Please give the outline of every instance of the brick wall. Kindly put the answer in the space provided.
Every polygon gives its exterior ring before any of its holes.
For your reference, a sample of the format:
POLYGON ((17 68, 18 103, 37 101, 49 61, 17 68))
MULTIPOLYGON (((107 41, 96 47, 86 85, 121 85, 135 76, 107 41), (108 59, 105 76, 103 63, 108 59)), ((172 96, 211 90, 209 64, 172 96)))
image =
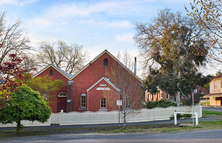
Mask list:
MULTIPOLYGON (((50 95, 57 95, 61 92, 66 92, 67 94, 67 87, 66 85, 68 81, 69 80, 54 68, 52 67, 50 67, 38 75, 38 77, 43 77, 47 75, 48 75, 48 77, 52 79, 52 81, 57 80, 55 79, 59 79, 63 81, 65 85, 66 86, 61 87, 59 90, 52 94, 50 95), (49 75, 50 69, 51 70, 53 70, 53 75, 49 75)), ((55 97, 55 99, 49 98, 49 102, 53 102, 49 104, 52 110, 52 113, 55 113, 60 112, 61 109, 63 109, 65 113, 66 109, 66 97, 55 97)))

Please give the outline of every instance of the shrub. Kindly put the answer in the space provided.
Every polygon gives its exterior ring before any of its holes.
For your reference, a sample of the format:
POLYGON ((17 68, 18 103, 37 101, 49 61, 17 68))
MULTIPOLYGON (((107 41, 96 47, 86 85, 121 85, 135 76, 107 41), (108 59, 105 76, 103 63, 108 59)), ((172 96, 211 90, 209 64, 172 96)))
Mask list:
POLYGON ((167 99, 162 99, 159 101, 153 101, 155 102, 151 101, 147 102, 147 108, 150 109, 157 107, 161 107, 165 108, 171 106, 177 106, 177 105, 174 101, 167 99))
MULTIPOLYGON (((194 94, 194 104, 199 104, 200 100, 200 96, 203 96, 199 93, 195 93, 197 94, 194 94)), ((192 98, 186 98, 188 99, 183 99, 182 102, 183 105, 187 105, 191 106, 192 104, 192 98)))

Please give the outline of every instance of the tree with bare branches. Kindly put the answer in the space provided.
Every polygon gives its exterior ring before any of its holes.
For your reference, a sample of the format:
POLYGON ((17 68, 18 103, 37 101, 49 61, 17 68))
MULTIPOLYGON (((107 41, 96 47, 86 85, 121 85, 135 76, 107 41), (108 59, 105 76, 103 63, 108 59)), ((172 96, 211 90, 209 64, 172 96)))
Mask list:
POLYGON ((44 41, 39 44, 39 47, 41 51, 40 50, 38 55, 37 53, 37 59, 39 60, 40 66, 45 66, 49 64, 53 64, 58 67, 66 71, 67 73, 72 74, 76 73, 78 71, 83 67, 86 60, 87 55, 85 51, 83 50, 81 45, 75 44, 70 45, 70 46, 66 44, 66 42, 60 40, 56 40, 58 41, 50 42, 44 41))
POLYGON ((126 67, 132 71, 133 71, 134 65, 133 58, 127 50, 126 50, 122 52, 120 51, 119 50, 117 55, 118 56, 116 56, 118 60, 122 62, 126 67))
POLYGON ((114 62, 114 63, 110 68, 110 70, 108 76, 107 76, 112 83, 120 90, 119 95, 119 100, 122 100, 122 107, 120 108, 116 105, 116 99, 112 97, 108 96, 111 95, 116 95, 116 91, 111 91, 113 90, 108 91, 104 91, 107 99, 108 99, 110 106, 116 109, 119 109, 119 110, 123 116, 124 120, 124 124, 123 127, 125 130, 126 126, 126 117, 131 113, 137 113, 138 111, 142 106, 142 102, 144 98, 144 92, 141 80, 137 77, 133 75, 133 74, 130 70, 123 67, 124 66, 116 62, 114 62), (110 94, 110 92, 114 92, 112 93, 110 94))
POLYGON ((186 6, 185 8, 188 14, 192 21, 196 23, 201 30, 203 31, 203 35, 207 37, 207 47, 210 54, 209 58, 211 58, 215 60, 215 61, 222 62, 221 53, 222 55, 222 24, 221 20, 222 12, 222 1, 220 0, 193 0, 190 4, 191 11, 186 6))
POLYGON ((13 24, 11 25, 7 25, 6 22, 5 17, 5 13, 1 13, 0 16, 0 64, 7 60, 4 58, 8 57, 8 55, 12 53, 16 53, 18 55, 24 53, 24 51, 30 50, 30 46, 26 45, 30 42, 29 39, 25 36, 22 34, 23 30, 21 29, 19 29, 21 22, 22 21, 18 20, 13 24))

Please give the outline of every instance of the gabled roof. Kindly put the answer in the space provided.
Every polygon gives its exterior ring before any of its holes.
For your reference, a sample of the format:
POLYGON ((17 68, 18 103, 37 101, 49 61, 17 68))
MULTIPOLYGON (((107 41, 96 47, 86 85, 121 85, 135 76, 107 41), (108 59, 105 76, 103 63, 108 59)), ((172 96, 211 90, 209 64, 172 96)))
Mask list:
POLYGON ((109 79, 103 77, 99 80, 89 88, 88 87, 87 92, 93 88, 95 86, 101 81, 104 80, 115 89, 119 92, 122 91, 120 89, 116 87, 113 83, 109 81, 109 79))
POLYGON ((79 71, 74 75, 70 78, 72 79, 78 75, 83 71, 94 62, 99 58, 106 53, 107 54, 110 56, 116 61, 129 72, 142 83, 142 80, 137 76, 123 64, 114 56, 107 50, 105 50, 101 53, 91 61, 79 71))
POLYGON ((63 70, 52 64, 50 64, 44 68, 32 77, 34 77, 34 78, 43 72, 50 67, 52 67, 64 76, 68 79, 69 79, 73 76, 70 74, 69 74, 63 70))
POLYGON ((99 58, 106 53, 110 56, 116 61, 130 73, 137 79, 142 83, 142 80, 137 76, 123 64, 114 56, 107 50, 105 50, 101 53, 91 61, 85 66, 75 74, 73 76, 70 74, 69 74, 63 70, 52 64, 50 64, 44 68, 39 72, 32 77, 36 77, 37 76, 50 67, 52 67, 62 74, 63 75, 68 79, 71 80, 78 75, 83 71, 94 62, 99 58))
POLYGON ((222 78, 222 74, 219 75, 214 77, 213 78, 213 79, 222 78))

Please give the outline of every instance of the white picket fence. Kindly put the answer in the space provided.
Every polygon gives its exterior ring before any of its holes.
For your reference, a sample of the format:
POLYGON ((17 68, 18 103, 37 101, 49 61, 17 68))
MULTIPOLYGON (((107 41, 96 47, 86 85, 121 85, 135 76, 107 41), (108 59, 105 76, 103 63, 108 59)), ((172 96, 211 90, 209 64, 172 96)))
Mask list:
MULTIPOLYGON (((26 121, 22 121, 23 126, 49 126, 52 124, 67 125, 71 125, 92 124, 99 124, 114 123, 118 123, 119 121, 119 111, 115 111, 107 112, 103 111, 93 112, 86 111, 88 112, 81 112, 83 113, 78 112, 60 113, 52 113, 50 119, 45 123, 34 122, 26 121)), ((165 120, 169 120, 175 111, 180 112, 192 112, 192 108, 189 106, 184 106, 180 107, 172 107, 164 108, 144 109, 139 110, 135 113, 132 113, 127 116, 127 121, 128 123, 133 122, 143 122, 148 121, 165 120)), ((202 106, 197 104, 194 108, 194 112, 198 112, 198 117, 202 117, 202 106)), ((4 125, 0 124, 0 127, 14 127, 17 125, 13 124, 10 124, 4 125)), ((120 121, 122 124, 123 120, 122 114, 120 114, 120 121)))

